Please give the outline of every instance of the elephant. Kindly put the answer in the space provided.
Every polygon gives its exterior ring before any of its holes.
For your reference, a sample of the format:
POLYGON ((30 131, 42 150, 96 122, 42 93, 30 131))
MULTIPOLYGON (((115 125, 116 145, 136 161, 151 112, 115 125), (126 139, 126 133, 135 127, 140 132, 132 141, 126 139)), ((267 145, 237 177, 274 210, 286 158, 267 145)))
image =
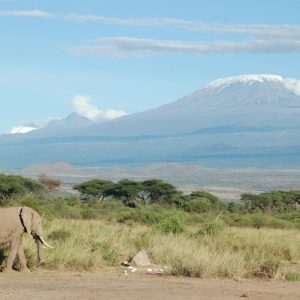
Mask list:
POLYGON ((22 243, 22 239, 23 233, 31 234, 36 243, 37 249, 37 253, 38 263, 41 263, 42 259, 42 247, 46 246, 50 248, 54 248, 44 240, 44 236, 42 223, 42 219, 38 213, 31 208, 24 206, 26 207, 18 207, 0 208, 0 246, 10 242, 10 247, 8 255, 6 259, 6 264, 4 272, 8 272, 13 271, 12 267, 16 256, 18 257, 20 266, 20 271, 26 272, 30 271, 27 266, 26 260, 22 243))

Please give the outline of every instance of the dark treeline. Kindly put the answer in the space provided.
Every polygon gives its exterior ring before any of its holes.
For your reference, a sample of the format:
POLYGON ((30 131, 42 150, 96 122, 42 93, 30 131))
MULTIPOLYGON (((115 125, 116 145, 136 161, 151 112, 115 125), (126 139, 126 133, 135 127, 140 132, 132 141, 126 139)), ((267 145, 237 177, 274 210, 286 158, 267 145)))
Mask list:
POLYGON ((300 191, 274 191, 257 194, 242 194, 240 201, 232 202, 225 202, 210 193, 203 191, 195 191, 189 194, 185 194, 173 185, 160 179, 150 179, 142 181, 137 181, 125 179, 115 182, 107 180, 94 179, 74 186, 75 195, 61 197, 56 189, 61 183, 49 177, 41 176, 38 181, 19 176, 5 175, 0 175, 0 206, 7 206, 26 205, 35 209, 45 216, 50 218, 72 218, 95 219, 104 218, 124 223, 133 222, 139 222, 152 225, 171 214, 175 214, 190 224, 202 223, 214 218, 221 213, 221 219, 229 225, 238 226, 293 228, 300 228, 300 191))
POLYGON ((274 191, 262 193, 257 195, 248 193, 241 195, 240 202, 234 202, 226 203, 222 201, 217 197, 205 191, 195 191, 188 195, 184 194, 173 185, 162 180, 156 179, 151 179, 140 182, 126 179, 120 181, 116 183, 106 180, 94 179, 74 186, 74 189, 80 192, 81 198, 84 201, 91 199, 97 199, 101 202, 105 200, 114 199, 120 199, 126 206, 135 207, 139 205, 152 204, 163 204, 174 205, 179 208, 183 208, 187 211, 196 212, 206 212, 212 209, 215 210, 227 209, 231 212, 235 212, 239 211, 244 212, 256 212, 260 211, 265 212, 280 212, 296 210, 300 209, 300 191, 274 191))
POLYGON ((118 181, 117 183, 105 180, 94 179, 74 186, 74 189, 80 192, 82 202, 83 201, 87 201, 95 198, 101 202, 106 200, 118 199, 122 201, 124 205, 131 207, 136 207, 139 205, 153 204, 172 205, 176 206, 178 208, 183 208, 188 211, 205 212, 211 209, 215 209, 219 210, 225 207, 224 203, 218 198, 209 193, 202 191, 198 191, 194 192, 189 195, 184 194, 173 185, 160 179, 151 179, 140 182, 126 179, 118 181))

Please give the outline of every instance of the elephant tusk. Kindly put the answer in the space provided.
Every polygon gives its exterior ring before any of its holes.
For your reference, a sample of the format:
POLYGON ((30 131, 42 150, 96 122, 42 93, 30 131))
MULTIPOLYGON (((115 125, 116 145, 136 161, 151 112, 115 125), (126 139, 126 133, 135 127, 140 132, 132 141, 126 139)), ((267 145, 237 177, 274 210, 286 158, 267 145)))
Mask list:
POLYGON ((43 244, 48 247, 53 249, 54 247, 48 244, 43 238, 44 237, 39 237, 43 244))

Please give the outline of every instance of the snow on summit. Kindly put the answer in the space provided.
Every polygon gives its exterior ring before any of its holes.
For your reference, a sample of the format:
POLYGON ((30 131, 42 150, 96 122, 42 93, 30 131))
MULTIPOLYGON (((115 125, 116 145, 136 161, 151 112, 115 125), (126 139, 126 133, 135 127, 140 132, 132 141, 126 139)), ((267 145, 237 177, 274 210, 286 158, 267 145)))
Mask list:
POLYGON ((278 83, 282 84, 285 88, 293 93, 298 96, 300 95, 300 80, 289 78, 285 78, 279 75, 267 74, 252 74, 248 75, 243 75, 224 78, 221 78, 213 81, 206 86, 206 88, 213 89, 223 89, 229 87, 230 85, 238 83, 251 85, 258 82, 261 83, 278 83))
POLYGON ((249 75, 244 75, 222 78, 213 81, 207 86, 213 88, 217 88, 221 87, 228 86, 235 83, 246 83, 251 84, 255 82, 261 82, 261 83, 270 81, 279 82, 277 81, 281 82, 284 81, 283 77, 278 75, 266 74, 253 74, 249 75))

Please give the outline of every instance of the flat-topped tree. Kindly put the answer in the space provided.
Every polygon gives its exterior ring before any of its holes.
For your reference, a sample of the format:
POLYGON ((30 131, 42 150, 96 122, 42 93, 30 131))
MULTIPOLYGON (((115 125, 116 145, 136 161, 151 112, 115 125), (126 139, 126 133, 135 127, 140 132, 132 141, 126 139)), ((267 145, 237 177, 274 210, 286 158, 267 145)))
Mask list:
POLYGON ((147 193, 147 197, 150 202, 153 203, 159 203, 163 202, 169 204, 171 204, 172 200, 172 196, 174 196, 178 194, 178 192, 175 186, 162 180, 158 179, 150 179, 142 182, 142 189, 147 193))
POLYGON ((92 198, 96 199, 102 202, 105 198, 110 196, 110 190, 115 184, 114 182, 107 180, 95 179, 94 179, 74 186, 73 189, 79 191, 83 199, 87 199, 92 198))
POLYGON ((121 180, 115 184, 107 191, 110 196, 114 198, 119 198, 125 204, 123 205, 134 207, 137 205, 137 200, 142 189, 140 182, 133 181, 133 180, 132 180, 125 179, 121 180))

